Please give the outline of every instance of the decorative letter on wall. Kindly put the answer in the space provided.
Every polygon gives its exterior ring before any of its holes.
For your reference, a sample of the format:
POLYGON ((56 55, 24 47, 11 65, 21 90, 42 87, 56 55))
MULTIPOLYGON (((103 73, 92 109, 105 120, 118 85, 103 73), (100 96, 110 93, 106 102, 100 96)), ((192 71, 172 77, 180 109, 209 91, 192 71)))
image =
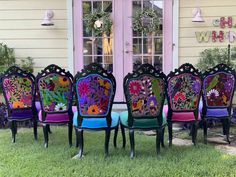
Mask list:
POLYGON ((219 39, 219 42, 223 42, 224 40, 224 32, 223 31, 219 31, 219 35, 218 36, 216 31, 212 31, 212 41, 214 42, 218 41, 216 40, 219 39))
POLYGON ((209 31, 205 32, 195 32, 196 37, 198 41, 199 42, 208 42, 210 38, 211 34, 211 32, 209 31))
POLYGON ((232 28, 232 17, 228 17, 228 20, 226 21, 225 17, 221 17, 220 20, 220 26, 221 28, 225 28, 226 24, 228 24, 228 27, 231 28, 232 28))

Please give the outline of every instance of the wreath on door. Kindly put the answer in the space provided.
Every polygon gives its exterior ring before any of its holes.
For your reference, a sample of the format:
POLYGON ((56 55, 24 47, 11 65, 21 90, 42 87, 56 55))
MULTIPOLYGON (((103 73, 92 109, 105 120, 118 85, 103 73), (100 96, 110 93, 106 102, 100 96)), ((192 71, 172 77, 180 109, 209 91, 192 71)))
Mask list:
POLYGON ((90 33, 91 32, 93 31, 95 36, 100 36, 105 33, 105 34, 109 36, 111 33, 111 29, 113 24, 111 19, 110 17, 110 13, 105 12, 101 11, 102 12, 94 12, 85 16, 85 20, 86 32, 90 33))
POLYGON ((151 9, 144 9, 143 11, 141 10, 137 11, 133 17, 133 27, 132 25, 133 31, 138 32, 143 32, 145 34, 149 34, 155 32, 159 30, 160 23, 160 19, 157 14, 155 10, 151 9))

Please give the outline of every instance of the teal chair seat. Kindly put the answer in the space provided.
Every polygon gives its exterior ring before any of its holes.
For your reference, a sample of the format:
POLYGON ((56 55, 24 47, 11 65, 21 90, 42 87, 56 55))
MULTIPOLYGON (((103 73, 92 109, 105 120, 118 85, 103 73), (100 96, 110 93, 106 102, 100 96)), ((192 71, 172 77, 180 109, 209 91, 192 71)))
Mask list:
MULTIPOLYGON (((137 129, 143 129, 156 128, 158 127, 157 123, 157 119, 134 119, 132 128, 137 129)), ((128 111, 125 111, 120 113, 120 120, 122 125, 126 127, 130 127, 128 125, 128 111)), ((161 126, 161 127, 166 125, 167 124, 166 120, 166 116, 164 112, 162 114, 163 118, 163 122, 161 126)))
MULTIPOLYGON (((105 117, 103 118, 98 118, 95 117, 91 118, 83 118, 82 124, 82 128, 85 129, 97 129, 106 128, 107 126, 107 122, 105 117)), ((109 128, 114 128, 118 126, 119 120, 119 114, 116 112, 111 112, 111 117, 112 121, 111 122, 111 127, 109 128)), ((78 127, 78 112, 75 112, 74 115, 73 121, 73 125, 74 127, 78 127)))

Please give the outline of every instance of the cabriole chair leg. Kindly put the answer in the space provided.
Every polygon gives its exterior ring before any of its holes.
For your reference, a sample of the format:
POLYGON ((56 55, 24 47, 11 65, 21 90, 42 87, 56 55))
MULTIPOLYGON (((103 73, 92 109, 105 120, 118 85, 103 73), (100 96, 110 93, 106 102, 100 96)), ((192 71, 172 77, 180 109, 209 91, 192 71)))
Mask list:
POLYGON ((135 155, 135 146, 134 133, 134 129, 129 129, 130 144, 131 149, 130 154, 130 158, 133 159, 135 155))

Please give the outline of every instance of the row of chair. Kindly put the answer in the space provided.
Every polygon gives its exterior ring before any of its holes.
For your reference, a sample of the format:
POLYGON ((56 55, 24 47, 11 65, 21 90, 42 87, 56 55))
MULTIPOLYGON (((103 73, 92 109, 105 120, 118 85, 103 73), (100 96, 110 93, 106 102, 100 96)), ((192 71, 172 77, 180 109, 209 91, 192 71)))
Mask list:
POLYGON ((127 110, 119 114, 112 111, 112 106, 116 90, 116 82, 114 76, 106 71, 98 64, 92 63, 76 74, 74 78, 70 73, 55 65, 50 65, 40 72, 36 78, 31 74, 24 71, 17 67, 10 67, 1 77, 1 84, 6 102, 8 106, 8 119, 11 123, 12 137, 14 143, 17 130, 16 125, 16 121, 32 119, 34 123, 34 135, 37 140, 37 121, 42 122, 44 135, 45 147, 48 147, 49 125, 54 124, 68 123, 68 129, 69 145, 72 146, 72 128, 74 125, 76 132, 76 146, 80 148, 77 157, 82 157, 83 153, 84 142, 83 131, 86 129, 105 130, 105 155, 108 156, 108 150, 111 130, 115 130, 114 139, 114 147, 116 143, 119 124, 121 128, 124 148, 126 143, 125 136, 125 128, 129 129, 131 151, 130 156, 132 159, 135 155, 134 130, 156 130, 156 148, 158 155, 160 152, 160 145, 164 146, 164 133, 166 125, 168 125, 169 139, 169 145, 172 145, 172 124, 175 122, 190 122, 192 126, 191 134, 193 143, 196 144, 197 128, 198 122, 201 117, 204 124, 204 142, 207 143, 207 119, 213 118, 222 119, 223 125, 223 132, 226 136, 230 144, 229 135, 232 100, 235 87, 235 79, 236 75, 234 70, 224 64, 220 64, 202 74, 190 64, 186 63, 167 75, 148 64, 143 64, 135 71, 125 76, 123 84, 127 106, 127 110), (36 89, 41 106, 35 104, 36 89), (76 98, 76 106, 72 106, 73 98, 74 94, 76 98), (199 110, 199 103, 202 95, 202 106, 199 110), (164 105, 167 97, 168 105, 164 105))

